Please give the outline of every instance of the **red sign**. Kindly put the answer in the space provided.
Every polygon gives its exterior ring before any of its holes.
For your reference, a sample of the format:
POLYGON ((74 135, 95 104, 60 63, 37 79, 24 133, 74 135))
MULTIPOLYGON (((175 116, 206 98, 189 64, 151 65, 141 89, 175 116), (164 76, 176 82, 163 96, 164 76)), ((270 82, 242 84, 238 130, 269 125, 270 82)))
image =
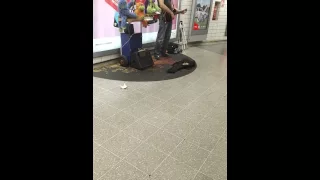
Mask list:
POLYGON ((196 30, 199 30, 199 26, 195 21, 194 24, 194 28, 192 29, 196 30))

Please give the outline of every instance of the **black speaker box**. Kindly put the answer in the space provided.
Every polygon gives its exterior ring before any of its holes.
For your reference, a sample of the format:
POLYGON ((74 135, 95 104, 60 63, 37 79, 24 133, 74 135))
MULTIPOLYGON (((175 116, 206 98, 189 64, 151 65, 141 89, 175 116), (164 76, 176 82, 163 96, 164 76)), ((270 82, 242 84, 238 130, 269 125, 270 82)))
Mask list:
POLYGON ((152 67, 154 64, 150 51, 144 49, 136 52, 133 52, 131 55, 131 64, 130 62, 131 67, 132 67, 139 70, 143 70, 149 67, 152 67))

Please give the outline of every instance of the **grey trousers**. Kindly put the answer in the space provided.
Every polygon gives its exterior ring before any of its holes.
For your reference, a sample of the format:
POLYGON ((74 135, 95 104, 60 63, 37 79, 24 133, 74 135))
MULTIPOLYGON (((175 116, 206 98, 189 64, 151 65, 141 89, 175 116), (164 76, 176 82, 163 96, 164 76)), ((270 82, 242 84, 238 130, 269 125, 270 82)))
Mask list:
POLYGON ((159 28, 156 41, 155 51, 155 55, 158 55, 165 54, 168 46, 171 35, 172 26, 172 22, 166 22, 162 19, 160 19, 159 22, 159 28))

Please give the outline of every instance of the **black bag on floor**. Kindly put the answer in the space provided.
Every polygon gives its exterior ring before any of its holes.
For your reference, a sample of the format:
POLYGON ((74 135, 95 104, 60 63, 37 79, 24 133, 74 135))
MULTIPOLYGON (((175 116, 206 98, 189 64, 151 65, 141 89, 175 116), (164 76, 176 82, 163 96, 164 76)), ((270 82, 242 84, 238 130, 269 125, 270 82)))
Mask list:
POLYGON ((196 62, 193 60, 189 58, 185 58, 173 64, 171 68, 166 71, 169 73, 175 73, 180 70, 183 69, 188 69, 196 66, 196 62))
POLYGON ((167 51, 169 54, 177 54, 181 52, 181 49, 180 49, 178 44, 170 42, 168 46, 167 51))
POLYGON ((131 67, 132 67, 139 70, 143 70, 149 67, 152 67, 154 64, 150 51, 143 49, 144 50, 140 50, 131 54, 131 67))

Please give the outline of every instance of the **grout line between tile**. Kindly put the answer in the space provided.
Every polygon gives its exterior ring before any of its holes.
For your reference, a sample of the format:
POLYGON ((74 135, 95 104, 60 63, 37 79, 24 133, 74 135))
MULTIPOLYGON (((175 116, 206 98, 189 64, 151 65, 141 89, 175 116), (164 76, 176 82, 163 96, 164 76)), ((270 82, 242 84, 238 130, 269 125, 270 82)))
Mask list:
POLYGON ((193 179, 193 180, 197 177, 196 176, 199 172, 202 173, 201 171, 200 171, 203 166, 206 162, 211 153, 214 151, 217 146, 218 143, 220 142, 224 135, 227 129, 225 129, 223 133, 221 134, 223 135, 220 135, 218 140, 211 151, 210 151, 208 155, 198 170, 193 179))
MULTIPOLYGON (((172 157, 171 155, 177 148, 181 143, 185 141, 185 137, 184 140, 179 143, 169 154, 156 168, 153 172, 150 173, 153 174, 162 164, 169 156, 172 157)), ((194 102, 195 101, 200 97, 212 87, 217 84, 217 82, 219 82, 224 76, 223 77, 214 84, 206 89, 205 91, 201 93, 202 94, 190 102, 194 102)), ((191 130, 190 131, 186 137, 188 137, 195 128, 195 127, 191 130)), ((184 110, 186 108, 182 108, 180 112, 176 113, 178 114, 184 110)), ((161 128, 162 129, 164 126, 161 127, 161 128)), ((168 124, 170 121, 167 123, 168 124)), ((187 165, 186 163, 185 165, 187 165)), ((192 169, 194 169, 193 167, 192 169)))
MULTIPOLYGON (((137 146, 134 150, 129 153, 122 159, 121 160, 120 162, 116 164, 112 167, 104 174, 97 179, 98 180, 110 171, 123 160, 127 157, 133 152, 140 147, 143 143, 147 142, 149 138, 159 131, 162 127, 166 125, 167 123, 164 125, 152 134, 144 141, 142 141, 140 145, 137 146)), ((224 75, 221 79, 211 86, 200 95, 199 97, 207 91, 224 77, 224 75)), ((129 125, 127 128, 131 126, 134 123, 141 119, 145 116, 148 114, 146 114, 140 118, 138 118, 138 120, 129 125)), ((170 100, 174 97, 176 96, 173 96, 173 97, 164 102, 158 106, 156 107, 160 107, 163 103, 164 104, 170 100)), ((181 112, 181 111, 185 109, 183 107, 177 114, 181 112)), ((135 105, 136 104, 141 101, 138 101, 132 105, 131 106, 135 105)), ((164 160, 167 159, 168 156, 170 156, 170 155, 173 151, 164 159, 164 160)), ((155 170, 161 165, 163 161, 160 164, 155 170)), ((192 101, 194 101, 198 98, 196 98, 192 101)), ((195 83, 200 80, 200 79, 195 82, 195 83)), ((181 141, 178 145, 182 142, 184 141, 181 141)), ((192 85, 190 83, 190 85, 188 87, 192 85)), ((182 90, 178 92, 184 91, 182 90)), ((117 133, 117 136, 119 133, 121 132, 117 133)), ((119 111, 121 112, 124 110, 119 111)), ((112 139, 114 137, 113 135, 112 139)), ((152 174, 154 171, 151 173, 152 174)))
MULTIPOLYGON (((104 174, 97 179, 98 180, 110 171, 123 160, 127 157, 133 152, 140 147, 143 143, 147 142, 148 139, 156 133, 164 126, 167 124, 167 123, 164 125, 152 134, 144 141, 142 141, 140 145, 137 146, 134 150, 127 154, 124 158, 120 160, 120 162, 116 164, 112 167, 104 174)), ((193 100, 191 101, 193 102, 197 99, 203 94, 206 92, 215 85, 221 80, 226 76, 224 76, 222 77, 212 85, 210 86, 199 96, 193 100)), ((164 159, 160 164, 151 174, 157 170, 159 166, 163 163, 166 158, 169 157, 172 152, 174 152, 174 151, 182 141, 181 141, 171 153, 164 159)), ((158 106, 150 110, 153 110, 159 107, 167 102, 168 102, 176 96, 179 94, 177 94, 169 99, 158 106)), ((126 128, 130 127, 132 124, 138 121, 143 118, 143 117, 147 115, 146 113, 145 115, 139 118, 136 119, 139 119, 128 126, 126 128)), ((198 80, 193 83, 191 83, 186 87, 184 88, 187 88, 194 84, 200 80, 200 77, 198 80)), ((143 98, 142 99, 136 102, 130 106, 127 107, 130 107, 140 102, 143 98)), ((111 139, 117 135, 124 130, 120 130, 117 134, 110 138, 111 139)), ((181 111, 185 109, 185 107, 184 106, 177 114, 181 112, 181 111)), ((119 113, 123 111, 124 109, 123 109, 116 113, 119 113)), ((113 115, 109 117, 109 118, 116 115, 116 114, 113 115)), ((182 90, 178 92, 181 92, 185 89, 182 89, 182 90)), ((134 115, 130 114, 128 115, 132 115, 132 116, 134 115)), ((192 130, 189 132, 192 132, 193 128, 192 130)), ((147 95, 145 98, 148 97, 147 95)), ((106 120, 101 119, 104 121, 106 120)), ((104 143, 107 142, 106 140, 104 143)), ((168 124, 170 122, 169 120, 168 124)), ((150 94, 149 96, 151 96, 150 94)))
POLYGON ((204 161, 195 175, 193 179, 193 180, 197 177, 196 176, 199 172, 205 175, 207 174, 201 172, 201 169, 208 159, 208 158, 215 149, 216 148, 218 143, 220 142, 223 137, 221 135, 214 147, 210 152, 204 161))

